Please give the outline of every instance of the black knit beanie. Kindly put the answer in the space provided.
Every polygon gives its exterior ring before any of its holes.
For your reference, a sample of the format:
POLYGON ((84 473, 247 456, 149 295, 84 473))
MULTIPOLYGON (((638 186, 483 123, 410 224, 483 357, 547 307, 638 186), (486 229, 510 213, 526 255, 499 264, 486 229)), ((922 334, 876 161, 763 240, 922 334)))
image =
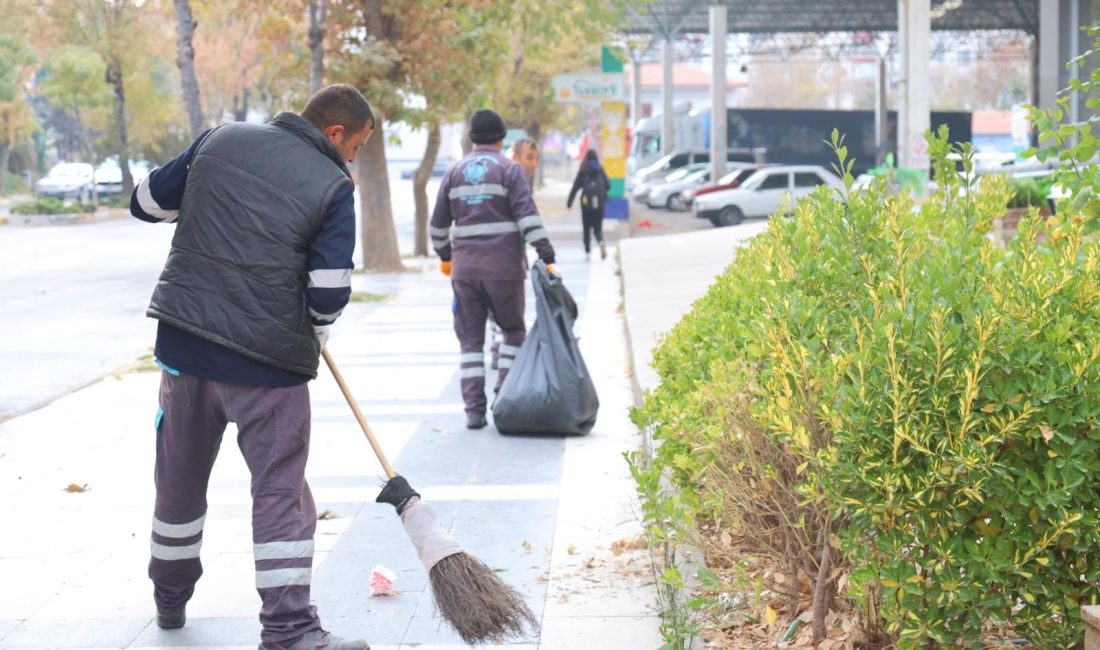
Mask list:
POLYGON ((490 144, 503 140, 507 133, 503 120, 495 111, 488 109, 480 109, 473 114, 470 120, 470 131, 469 136, 471 141, 476 144, 490 144))

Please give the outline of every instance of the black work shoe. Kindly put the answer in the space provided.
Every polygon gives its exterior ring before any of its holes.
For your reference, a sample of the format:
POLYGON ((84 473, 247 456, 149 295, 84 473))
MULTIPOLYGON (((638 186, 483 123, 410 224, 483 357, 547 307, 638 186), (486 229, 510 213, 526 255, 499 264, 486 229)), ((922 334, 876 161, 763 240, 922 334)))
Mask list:
POLYGON ((487 424, 485 414, 481 413, 467 413, 467 429, 479 429, 484 428, 487 424))
POLYGON ((160 629, 167 630, 179 629, 185 626, 186 620, 185 607, 180 609, 171 611, 164 611, 158 610, 156 620, 157 625, 160 629))
POLYGON ((368 643, 362 639, 351 640, 341 638, 321 629, 317 629, 308 632, 296 641, 285 643, 276 643, 272 642, 262 643, 258 646, 258 650, 370 650, 368 643))

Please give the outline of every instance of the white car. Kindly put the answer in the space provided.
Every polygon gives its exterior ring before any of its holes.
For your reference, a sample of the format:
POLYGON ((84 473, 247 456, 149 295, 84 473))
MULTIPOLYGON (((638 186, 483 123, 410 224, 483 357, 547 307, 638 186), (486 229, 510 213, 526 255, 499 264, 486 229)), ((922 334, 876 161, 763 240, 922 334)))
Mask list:
POLYGON ((651 190, 657 186, 682 179, 685 175, 707 169, 710 167, 709 163, 694 163, 670 171, 655 178, 651 178, 646 181, 640 181, 636 182, 632 189, 632 197, 638 202, 649 205, 649 195, 651 190))
POLYGON ((680 196, 682 191, 700 186, 709 182, 711 174, 710 166, 708 163, 703 169, 689 170, 688 168, 674 173, 665 178, 663 183, 651 187, 645 199, 646 204, 651 208, 666 208, 670 210, 683 210, 685 205, 680 196))
POLYGON ((94 171, 92 165, 87 163, 77 163, 63 162, 56 165, 41 179, 34 186, 35 193, 40 196, 51 197, 62 199, 76 199, 82 202, 88 202, 92 197, 94 181, 94 171))
MULTIPOLYGON (((97 193, 101 195, 118 194, 122 193, 122 172, 115 156, 104 160, 96 167, 94 175, 97 193)), ((130 169, 134 185, 138 184, 150 173, 150 166, 148 162, 143 160, 130 160, 130 169)))
POLYGON ((696 217, 709 219, 715 226, 727 226, 741 223, 747 217, 767 217, 779 210, 786 200, 791 205, 820 185, 827 185, 834 188, 843 188, 842 180, 833 173, 818 165, 777 165, 759 169, 736 188, 698 196, 692 204, 696 217))

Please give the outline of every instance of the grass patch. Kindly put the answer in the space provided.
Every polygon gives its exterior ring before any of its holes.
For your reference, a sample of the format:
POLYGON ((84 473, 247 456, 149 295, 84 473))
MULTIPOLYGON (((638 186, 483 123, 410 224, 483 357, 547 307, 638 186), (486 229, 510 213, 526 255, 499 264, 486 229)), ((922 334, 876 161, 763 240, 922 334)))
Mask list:
POLYGON ((126 364, 119 368, 113 373, 116 378, 121 379, 122 374, 137 373, 159 372, 161 369, 156 363, 154 353, 150 352, 141 356, 134 361, 126 364))
POLYGON ((352 291, 349 302, 355 303, 370 302, 380 302, 389 299, 391 294, 383 294, 361 291, 352 291))

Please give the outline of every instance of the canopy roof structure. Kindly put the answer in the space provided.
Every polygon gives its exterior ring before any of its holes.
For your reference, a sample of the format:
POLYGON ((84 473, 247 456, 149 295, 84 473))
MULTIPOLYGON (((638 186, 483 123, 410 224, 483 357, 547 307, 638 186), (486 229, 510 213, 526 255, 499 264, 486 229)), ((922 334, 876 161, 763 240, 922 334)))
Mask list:
MULTIPOLYGON (((898 0, 654 0, 646 8, 629 12, 622 31, 628 34, 652 33, 664 36, 691 33, 709 33, 708 8, 713 5, 726 5, 729 33, 846 32, 894 31, 898 29, 898 0)), ((1036 36, 1039 26, 1039 0, 931 0, 932 30, 1020 30, 1036 36)))

